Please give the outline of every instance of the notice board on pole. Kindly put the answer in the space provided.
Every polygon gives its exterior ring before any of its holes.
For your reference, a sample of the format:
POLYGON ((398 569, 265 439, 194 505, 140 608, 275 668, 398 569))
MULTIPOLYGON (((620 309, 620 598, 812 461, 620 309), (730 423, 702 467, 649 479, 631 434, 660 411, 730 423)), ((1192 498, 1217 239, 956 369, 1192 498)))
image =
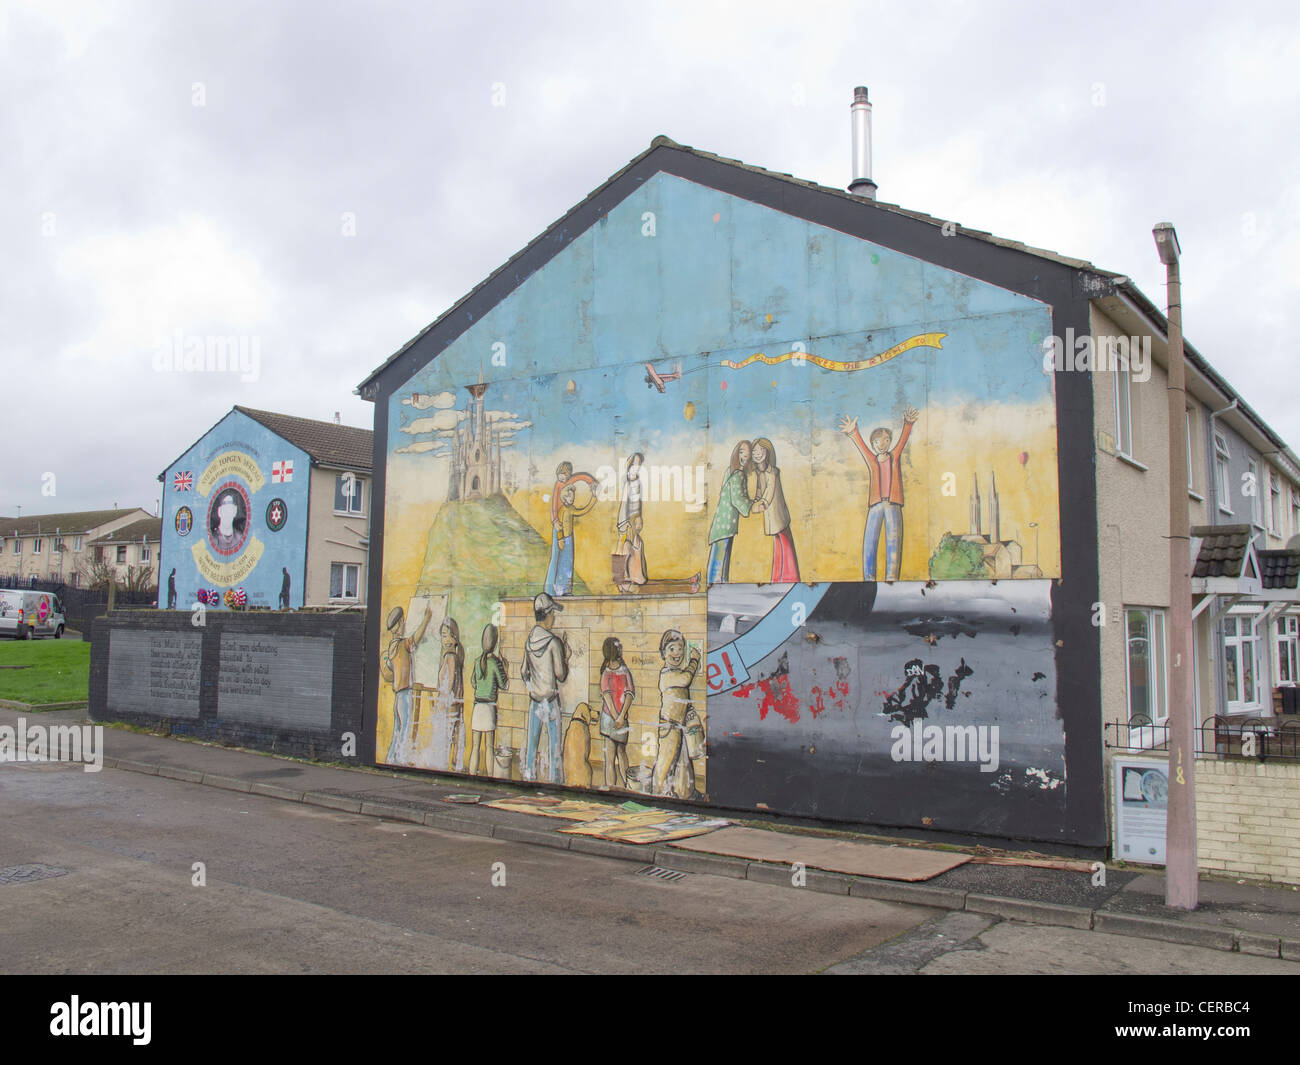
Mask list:
POLYGON ((1115 859, 1163 866, 1166 861, 1166 837, 1168 782, 1167 759, 1115 758, 1113 762, 1113 789, 1115 812, 1115 859))

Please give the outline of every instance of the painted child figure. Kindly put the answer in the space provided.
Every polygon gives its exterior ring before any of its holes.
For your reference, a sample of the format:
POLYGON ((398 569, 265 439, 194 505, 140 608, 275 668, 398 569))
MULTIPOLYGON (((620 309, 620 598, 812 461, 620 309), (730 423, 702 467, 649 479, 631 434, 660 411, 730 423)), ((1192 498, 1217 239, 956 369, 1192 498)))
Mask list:
POLYGON ((627 744, 630 731, 629 713, 635 692, 634 680, 624 661, 621 643, 616 637, 609 637, 602 644, 603 663, 600 674, 600 687, 602 695, 602 708, 599 721, 599 730, 603 740, 604 774, 604 788, 621 787, 629 790, 627 744))
POLYGON ((494 624, 486 624, 483 630, 481 642, 482 652, 470 677, 475 699, 470 725, 468 772, 472 775, 479 774, 480 752, 484 760, 486 775, 494 775, 494 743, 498 712, 497 701, 499 691, 508 689, 508 669, 504 657, 497 655, 498 629, 494 624))
POLYGON ((576 519, 589 512, 596 505, 597 497, 593 494, 588 502, 580 507, 575 504, 576 488, 571 484, 562 491, 557 540, 559 555, 554 580, 554 590, 551 594, 561 596, 569 594, 573 585, 575 556, 574 530, 576 519))
POLYGON ((689 759, 689 754, 684 748, 684 735, 688 712, 693 710, 690 698, 690 688, 700 667, 701 657, 699 649, 691 647, 688 656, 686 639, 680 631, 670 628, 661 636, 660 653, 664 663, 659 680, 661 704, 659 719, 658 750, 652 777, 652 793, 656 795, 671 795, 681 799, 691 798, 694 790, 694 774, 679 763, 679 759, 689 759))

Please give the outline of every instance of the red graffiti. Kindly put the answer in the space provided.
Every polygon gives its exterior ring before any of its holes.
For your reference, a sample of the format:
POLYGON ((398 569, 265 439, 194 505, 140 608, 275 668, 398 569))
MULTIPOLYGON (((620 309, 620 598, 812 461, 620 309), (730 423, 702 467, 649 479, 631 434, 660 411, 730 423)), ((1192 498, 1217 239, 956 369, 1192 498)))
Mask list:
POLYGON ((843 712, 845 708, 845 700, 849 693, 849 684, 847 680, 840 680, 829 686, 825 691, 819 686, 813 686, 809 704, 809 708, 814 718, 826 710, 826 699, 830 700, 835 709, 843 712))

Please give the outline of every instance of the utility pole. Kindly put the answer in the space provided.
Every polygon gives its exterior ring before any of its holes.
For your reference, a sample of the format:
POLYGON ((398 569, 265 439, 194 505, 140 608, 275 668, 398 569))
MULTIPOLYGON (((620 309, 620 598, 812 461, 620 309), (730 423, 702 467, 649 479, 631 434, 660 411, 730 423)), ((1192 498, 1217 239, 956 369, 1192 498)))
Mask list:
POLYGON ((1169 544, 1170 602, 1168 644, 1169 787, 1166 818, 1166 906, 1192 911, 1198 906, 1197 834, 1194 781, 1195 769, 1196 710, 1192 703, 1192 665, 1191 572, 1186 424, 1186 394, 1179 258, 1181 249, 1172 223, 1159 223, 1152 231, 1167 277, 1168 358, 1169 544))

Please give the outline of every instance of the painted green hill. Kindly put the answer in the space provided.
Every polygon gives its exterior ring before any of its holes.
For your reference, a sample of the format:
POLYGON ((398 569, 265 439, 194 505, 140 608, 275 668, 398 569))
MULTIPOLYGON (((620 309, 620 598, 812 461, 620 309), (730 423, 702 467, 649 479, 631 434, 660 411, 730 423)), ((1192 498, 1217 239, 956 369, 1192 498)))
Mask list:
MULTIPOLYGON (((417 594, 428 595, 450 593, 447 611, 461 623, 462 639, 491 619, 493 605, 503 596, 534 596, 543 590, 550 554, 550 544, 500 495, 485 499, 446 503, 440 508, 430 528, 417 594)), ((590 594, 586 586, 576 575, 571 595, 590 594)))

